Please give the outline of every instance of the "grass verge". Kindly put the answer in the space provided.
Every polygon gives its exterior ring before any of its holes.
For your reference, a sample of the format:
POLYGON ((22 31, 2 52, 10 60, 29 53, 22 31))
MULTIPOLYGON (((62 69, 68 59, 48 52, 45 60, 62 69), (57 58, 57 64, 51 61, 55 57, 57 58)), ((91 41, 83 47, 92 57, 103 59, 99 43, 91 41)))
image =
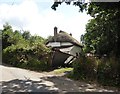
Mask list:
POLYGON ((73 68, 61 68, 59 69, 55 69, 53 72, 56 74, 60 74, 73 71, 73 68))

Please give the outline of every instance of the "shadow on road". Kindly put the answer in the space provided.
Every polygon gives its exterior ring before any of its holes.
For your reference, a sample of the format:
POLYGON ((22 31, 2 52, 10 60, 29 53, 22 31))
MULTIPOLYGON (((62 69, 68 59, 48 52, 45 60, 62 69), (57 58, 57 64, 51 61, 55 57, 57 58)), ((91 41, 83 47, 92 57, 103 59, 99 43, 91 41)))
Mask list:
POLYGON ((40 81, 25 80, 22 80, 17 79, 9 81, 5 82, 2 82, 2 90, 3 94, 5 92, 10 92, 8 93, 13 92, 57 92, 57 90, 53 89, 55 90, 51 90, 51 87, 47 85, 46 86, 43 82, 42 84, 42 80, 40 81))
POLYGON ((65 93, 70 92, 80 92, 80 90, 75 81, 72 80, 65 77, 59 76, 55 76, 49 77, 50 76, 46 77, 42 77, 42 79, 49 81, 54 83, 54 86, 58 88, 59 92, 65 93))
POLYGON ((60 93, 73 92, 78 92, 79 89, 78 88, 74 82, 69 79, 68 79, 61 77, 55 76, 51 76, 53 77, 44 77, 40 78, 40 81, 26 80, 15 79, 10 81, 3 81, 2 84, 2 92, 4 93, 8 92, 6 93, 10 92, 8 93, 17 92, 44 92, 55 93, 62 92, 60 93))
POLYGON ((72 92, 72 94, 76 92, 112 92, 114 91, 102 89, 98 88, 96 88, 96 86, 91 85, 87 83, 82 82, 78 85, 80 86, 78 86, 77 82, 75 82, 69 79, 62 77, 54 76, 50 76, 52 77, 44 77, 40 78, 40 81, 26 80, 14 79, 16 80, 6 81, 2 82, 2 92, 4 93, 8 92, 6 93, 10 92, 8 93, 19 92, 40 92, 38 93, 42 92, 51 94, 53 93, 57 94, 55 93, 62 93, 67 94, 72 92))
MULTIPOLYGON (((52 93, 65 93, 70 94, 68 93, 72 92, 72 94, 78 92, 113 92, 117 90, 112 90, 101 88, 93 84, 91 84, 81 81, 76 81, 66 78, 65 76, 68 72, 64 75, 60 75, 59 77, 59 75, 51 74, 50 73, 42 75, 44 73, 36 73, 36 74, 35 76, 35 72, 31 72, 13 69, 11 69, 9 73, 13 76, 11 81, 10 79, 9 81, 9 78, 6 82, 6 80, 2 80, 0 83, 2 83, 2 92, 4 93, 8 92, 6 93, 21 92, 40 92, 44 93, 43 92, 51 94, 52 93), (17 72, 13 73, 15 72, 13 71, 19 71, 20 76, 21 74, 20 78, 15 76, 18 76, 14 74, 19 73, 17 72), (26 77, 24 78, 23 76, 25 75, 26 77), (12 74, 11 72, 13 72, 12 74), (26 74, 23 74, 24 73, 26 74)), ((6 75, 4 76, 8 76, 10 75, 6 75)), ((8 71, 7 72, 8 74, 8 71)))
POLYGON ((64 93, 69 92, 78 92, 79 89, 76 85, 76 83, 73 83, 75 82, 67 78, 56 76, 47 76, 49 77, 44 77, 40 78, 40 81, 35 81, 31 80, 27 79, 29 80, 24 80, 16 79, 9 81, 3 81, 2 84, 2 90, 3 94, 5 92, 50 92, 55 93, 60 92, 64 93))

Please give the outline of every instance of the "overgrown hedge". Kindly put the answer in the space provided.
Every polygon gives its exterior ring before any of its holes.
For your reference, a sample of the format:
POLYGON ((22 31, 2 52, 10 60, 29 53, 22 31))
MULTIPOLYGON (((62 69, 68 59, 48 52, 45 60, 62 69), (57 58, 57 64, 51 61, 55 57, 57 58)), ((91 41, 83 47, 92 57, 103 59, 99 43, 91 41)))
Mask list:
POLYGON ((3 24, 3 28, 4 29, 0 30, 0 34, 2 34, 2 36, 0 36, 0 39, 2 39, 2 55, 3 63, 5 63, 18 67, 26 68, 30 69, 39 70, 37 71, 42 70, 42 71, 44 70, 48 70, 50 65, 49 62, 50 64, 50 53, 51 53, 50 49, 48 49, 45 45, 45 39, 40 36, 35 35, 31 35, 29 31, 23 31, 23 34, 21 31, 17 30, 14 31, 11 26, 7 23, 4 26, 3 24))
POLYGON ((74 70, 73 68, 73 74, 75 79, 79 79, 86 80, 84 79, 93 80, 96 78, 97 68, 97 64, 93 62, 95 61, 90 58, 81 57, 83 58, 79 58, 74 61, 73 66, 74 70))
POLYGON ((72 76, 73 78, 78 80, 79 79, 90 81, 95 81, 103 85, 115 86, 120 87, 120 59, 117 59, 113 57, 109 58, 95 59, 97 58, 91 57, 82 57, 80 58, 75 60, 73 64, 74 69, 73 70, 72 76))
POLYGON ((119 86, 120 88, 120 59, 117 59, 113 57, 112 57, 108 59, 104 59, 106 58, 99 60, 99 62, 97 72, 97 81, 102 84, 105 85, 115 86, 119 86))
POLYGON ((10 46, 3 50, 3 63, 5 63, 18 67, 20 67, 34 70, 41 71, 49 70, 50 66, 50 50, 47 48, 42 44, 36 44, 31 47, 27 46, 29 47, 23 47, 19 45, 14 45, 10 46))

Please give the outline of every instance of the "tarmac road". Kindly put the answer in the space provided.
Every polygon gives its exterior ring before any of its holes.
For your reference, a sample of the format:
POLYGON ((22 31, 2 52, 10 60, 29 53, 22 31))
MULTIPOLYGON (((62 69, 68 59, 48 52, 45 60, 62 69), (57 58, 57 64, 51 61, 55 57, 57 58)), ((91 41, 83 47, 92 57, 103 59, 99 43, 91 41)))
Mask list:
POLYGON ((48 72, 41 72, 41 73, 24 69, 18 68, 2 65, 0 65, 1 78, 0 79, 0 84, 2 84, 2 92, 59 92, 61 94, 61 93, 72 92, 113 92, 118 90, 112 89, 104 89, 103 87, 99 87, 95 84, 91 84, 83 82, 74 81, 65 77, 62 75, 55 75, 54 73, 48 72))

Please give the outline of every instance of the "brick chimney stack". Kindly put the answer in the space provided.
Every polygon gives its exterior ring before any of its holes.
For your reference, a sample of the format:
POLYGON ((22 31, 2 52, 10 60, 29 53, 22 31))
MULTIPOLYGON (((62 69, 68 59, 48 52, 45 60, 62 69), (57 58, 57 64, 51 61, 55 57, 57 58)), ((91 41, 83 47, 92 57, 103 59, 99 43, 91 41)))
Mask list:
POLYGON ((57 27, 54 27, 54 36, 58 35, 57 34, 57 27))

